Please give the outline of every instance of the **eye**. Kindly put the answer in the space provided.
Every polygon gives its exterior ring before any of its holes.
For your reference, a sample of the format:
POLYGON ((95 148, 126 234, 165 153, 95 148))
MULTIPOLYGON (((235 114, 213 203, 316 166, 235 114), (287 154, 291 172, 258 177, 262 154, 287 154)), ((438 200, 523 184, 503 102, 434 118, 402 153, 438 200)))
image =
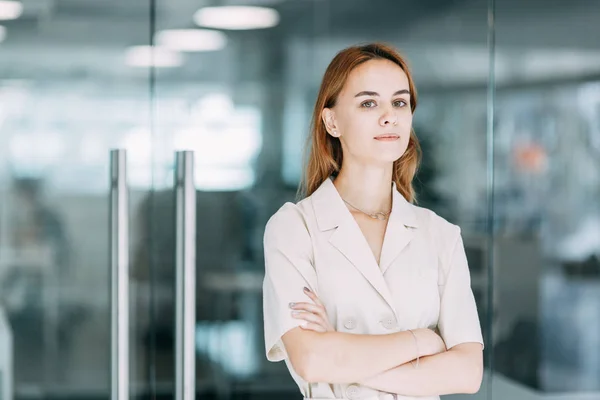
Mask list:
POLYGON ((393 105, 396 107, 403 107, 407 105, 407 102, 403 100, 397 100, 393 102, 393 105))
POLYGON ((366 108, 371 108, 375 106, 375 102, 373 100, 369 100, 362 103, 361 102, 361 107, 366 108))

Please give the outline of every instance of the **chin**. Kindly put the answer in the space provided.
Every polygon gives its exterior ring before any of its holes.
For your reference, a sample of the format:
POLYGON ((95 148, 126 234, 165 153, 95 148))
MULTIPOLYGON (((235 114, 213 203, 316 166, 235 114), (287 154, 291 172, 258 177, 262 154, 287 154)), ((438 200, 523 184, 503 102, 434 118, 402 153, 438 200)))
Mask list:
POLYGON ((404 154, 404 152, 400 152, 396 151, 397 152, 381 152, 378 154, 374 155, 373 159, 377 160, 377 162, 384 163, 391 163, 395 162, 401 158, 404 154))
POLYGON ((382 150, 378 151, 375 157, 381 161, 386 162, 394 162, 398 160, 405 154, 406 150, 406 148, 395 148, 397 149, 392 149, 382 150))

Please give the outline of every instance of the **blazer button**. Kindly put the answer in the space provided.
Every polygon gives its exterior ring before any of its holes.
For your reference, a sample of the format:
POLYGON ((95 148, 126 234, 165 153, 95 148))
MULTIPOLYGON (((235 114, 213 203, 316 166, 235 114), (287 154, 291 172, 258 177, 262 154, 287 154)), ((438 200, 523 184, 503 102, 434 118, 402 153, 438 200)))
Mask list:
POLYGON ((393 316, 390 316, 386 317, 380 321, 385 328, 389 330, 394 329, 396 326, 396 321, 394 317, 393 316))
POLYGON ((355 385, 349 385, 346 389, 346 395, 348 398, 349 399, 357 399, 359 395, 361 390, 359 386, 355 385))
POLYGON ((344 323, 344 327, 349 330, 351 330, 355 329, 357 324, 355 319, 351 318, 347 318, 344 323))

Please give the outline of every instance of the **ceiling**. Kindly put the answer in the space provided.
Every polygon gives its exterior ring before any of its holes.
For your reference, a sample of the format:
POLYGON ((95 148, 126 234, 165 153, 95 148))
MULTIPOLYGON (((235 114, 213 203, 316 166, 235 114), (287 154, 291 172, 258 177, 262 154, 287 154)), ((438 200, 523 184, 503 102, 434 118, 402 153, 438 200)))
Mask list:
MULTIPOLYGON (((441 85, 487 83, 489 64, 488 31, 488 2, 480 0, 394 0, 224 0, 24 0, 24 14, 19 20, 2 22, 7 28, 7 38, 0 46, 0 77, 14 79, 55 80, 91 79, 100 80, 136 80, 147 82, 149 70, 129 68, 124 63, 124 52, 127 46, 149 44, 153 31, 170 28, 193 28, 192 15, 198 8, 209 5, 242 4, 264 5, 276 8, 281 14, 281 24, 273 29, 227 33, 231 44, 223 51, 187 55, 184 67, 158 72, 159 79, 179 81, 218 81, 263 80, 284 66, 291 48, 304 49, 306 57, 311 57, 311 68, 295 73, 306 74, 302 81, 313 81, 319 77, 331 56, 342 47, 359 41, 384 40, 398 45, 407 55, 421 80, 441 85)), ((600 13, 600 3, 587 0, 556 1, 528 0, 496 0, 496 17, 495 21, 497 73, 499 79, 526 79, 538 76, 545 78, 600 74, 600 46, 596 40, 600 35, 597 17, 600 13)))

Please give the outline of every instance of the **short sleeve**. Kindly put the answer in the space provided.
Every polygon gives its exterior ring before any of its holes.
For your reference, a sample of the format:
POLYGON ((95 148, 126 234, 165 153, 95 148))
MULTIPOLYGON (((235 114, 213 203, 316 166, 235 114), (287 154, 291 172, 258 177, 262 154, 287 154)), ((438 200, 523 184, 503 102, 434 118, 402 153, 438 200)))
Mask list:
POLYGON ((448 349, 458 344, 470 342, 479 342, 484 346, 479 318, 475 301, 471 286, 470 273, 459 226, 452 225, 453 229, 450 250, 444 261, 445 280, 440 287, 440 312, 438 324, 439 331, 448 349))
POLYGON ((263 310, 266 356, 269 361, 278 362, 288 357, 281 339, 286 332, 300 325, 302 321, 292 318, 289 302, 305 302, 310 300, 302 291, 305 286, 316 292, 316 274, 313 265, 313 252, 310 236, 303 216, 296 205, 291 203, 287 203, 271 217, 266 226, 264 235, 265 275, 263 283, 263 310))

